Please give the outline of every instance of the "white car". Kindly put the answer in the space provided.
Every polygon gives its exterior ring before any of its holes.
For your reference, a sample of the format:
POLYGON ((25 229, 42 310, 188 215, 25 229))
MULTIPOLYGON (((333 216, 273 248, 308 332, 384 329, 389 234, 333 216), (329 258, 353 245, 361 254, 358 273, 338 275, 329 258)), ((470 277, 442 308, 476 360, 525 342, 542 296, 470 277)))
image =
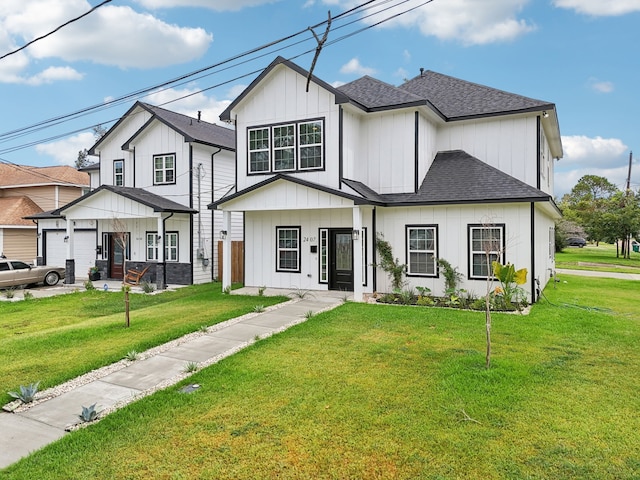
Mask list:
POLYGON ((60 267, 40 266, 32 266, 22 261, 0 258, 0 288, 13 287, 23 285, 39 284, 41 283, 48 286, 56 285, 60 279, 64 279, 65 273, 65 269, 60 267))

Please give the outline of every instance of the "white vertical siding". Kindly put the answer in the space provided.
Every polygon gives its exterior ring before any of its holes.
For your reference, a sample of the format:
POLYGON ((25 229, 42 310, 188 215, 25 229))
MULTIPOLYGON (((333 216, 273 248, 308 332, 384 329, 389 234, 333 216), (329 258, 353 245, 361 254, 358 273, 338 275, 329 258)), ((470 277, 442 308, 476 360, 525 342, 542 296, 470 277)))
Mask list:
MULTIPOLYGON (((384 238, 391 243, 394 255, 404 264, 407 260, 405 229, 406 225, 438 225, 438 257, 446 259, 465 276, 461 287, 478 296, 483 295, 486 289, 486 282, 482 280, 468 280, 469 267, 468 252, 468 225, 490 223, 505 224, 506 261, 512 263, 518 268, 526 267, 531 272, 531 236, 529 208, 530 204, 525 204, 425 207, 385 208, 377 208, 377 230, 384 233, 384 238)), ((441 275, 439 278, 421 277, 405 277, 410 287, 425 286, 431 289, 434 294, 439 295, 444 293, 444 280, 441 275)), ((377 273, 377 290, 381 292, 391 292, 391 286, 387 274, 379 269, 377 273)), ((539 248, 546 252, 545 244, 539 248)), ((528 282, 524 289, 530 290, 528 282)))
POLYGON ((463 150, 490 165, 534 187, 537 187, 537 120, 535 116, 514 116, 506 118, 501 118, 455 122, 439 127, 436 146, 438 151, 463 150))
POLYGON ((283 66, 276 67, 262 83, 252 91, 250 96, 241 102, 234 111, 237 116, 236 133, 237 131, 238 190, 244 189, 269 177, 272 174, 247 175, 247 128, 319 118, 324 118, 324 159, 325 169, 321 171, 312 171, 296 173, 287 172, 288 175, 298 176, 308 181, 338 188, 338 151, 339 107, 335 103, 335 96, 312 81, 306 93, 306 78, 283 66))
MULTIPOLYGON (((264 285, 276 288, 297 288, 319 290, 324 290, 328 288, 326 283, 319 283, 319 250, 315 253, 311 252, 311 245, 319 246, 319 228, 352 228, 353 220, 352 209, 327 209, 323 210, 277 211, 246 212, 245 253, 245 286, 260 286, 264 285), (276 272, 276 230, 277 226, 301 226, 301 273, 276 272)), ((364 292, 372 292, 372 246, 371 211, 365 209, 363 216, 363 226, 367 228, 367 285, 364 292)))

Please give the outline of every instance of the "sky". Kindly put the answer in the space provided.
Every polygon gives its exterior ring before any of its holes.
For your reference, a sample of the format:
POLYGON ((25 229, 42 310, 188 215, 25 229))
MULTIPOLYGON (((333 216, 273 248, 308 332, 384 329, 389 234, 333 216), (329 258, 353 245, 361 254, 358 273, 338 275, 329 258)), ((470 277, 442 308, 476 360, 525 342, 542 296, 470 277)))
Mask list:
POLYGON ((555 195, 559 200, 584 174, 603 176, 623 190, 627 186, 630 151, 634 150, 630 187, 640 189, 640 146, 638 136, 640 56, 637 51, 640 38, 640 0, 376 0, 343 16, 366 0, 82 0, 0 0, 0 162, 39 166, 73 165, 80 151, 94 144, 93 125, 109 127, 138 100, 196 117, 201 110, 203 120, 221 124, 218 115, 278 54, 310 70, 318 40, 324 36, 328 17, 332 23, 312 73, 336 87, 367 74, 395 86, 419 74, 421 68, 556 104, 565 156, 556 162, 555 195), (66 26, 22 49, 27 44, 69 22, 66 26))

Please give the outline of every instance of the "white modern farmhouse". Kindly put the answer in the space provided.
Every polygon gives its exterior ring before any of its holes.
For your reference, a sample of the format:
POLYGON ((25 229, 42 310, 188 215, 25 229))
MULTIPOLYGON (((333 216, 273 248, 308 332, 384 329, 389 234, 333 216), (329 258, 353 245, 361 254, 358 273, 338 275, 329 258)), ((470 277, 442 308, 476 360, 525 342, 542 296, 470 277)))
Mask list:
MULTIPOLYGON (((435 293, 444 291, 444 280, 438 272, 437 259, 445 259, 465 275, 462 288, 481 295, 491 268, 486 262, 486 238, 498 245, 490 257, 528 269, 528 301, 536 301, 536 278, 544 287, 554 269, 554 221, 561 216, 553 200, 554 160, 563 156, 555 105, 425 70, 397 88, 367 76, 337 88, 311 75, 294 63, 277 57, 222 114, 220 119, 236 124, 237 188, 210 206, 223 211, 226 230, 234 212, 245 212, 245 285, 252 286, 353 291, 357 301, 366 293, 392 291, 387 274, 376 267, 375 235, 381 235, 391 244, 394 255, 406 264, 408 285, 428 287, 435 293)), ((230 283, 229 262, 224 262, 223 287, 230 283)))
MULTIPOLYGON (((37 216, 42 261, 47 264, 49 251, 46 242, 53 234, 64 235, 66 266, 66 283, 73 283, 76 276, 86 278, 90 267, 97 267, 101 278, 122 279, 128 269, 145 272, 143 278, 163 288, 167 284, 189 284, 209 282, 217 276, 217 244, 223 214, 209 211, 207 205, 223 195, 235 182, 234 132, 230 129, 194 118, 137 101, 88 152, 99 157, 98 165, 84 169, 90 173, 92 191, 61 208, 37 216)), ((237 214, 228 230, 230 239, 242 240, 242 214, 237 214)))

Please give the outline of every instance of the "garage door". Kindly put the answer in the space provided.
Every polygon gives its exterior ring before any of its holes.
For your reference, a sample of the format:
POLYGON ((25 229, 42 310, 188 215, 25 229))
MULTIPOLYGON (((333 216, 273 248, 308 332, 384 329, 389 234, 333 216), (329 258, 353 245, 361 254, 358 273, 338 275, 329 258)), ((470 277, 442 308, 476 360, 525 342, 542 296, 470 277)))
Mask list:
MULTIPOLYGON (((74 232, 74 242, 75 274, 76 278, 88 278, 88 269, 95 264, 96 254, 96 230, 78 230, 74 232)), ((65 267, 66 260, 67 243, 63 242, 66 235, 66 231, 44 231, 44 260, 46 265, 65 267)))

